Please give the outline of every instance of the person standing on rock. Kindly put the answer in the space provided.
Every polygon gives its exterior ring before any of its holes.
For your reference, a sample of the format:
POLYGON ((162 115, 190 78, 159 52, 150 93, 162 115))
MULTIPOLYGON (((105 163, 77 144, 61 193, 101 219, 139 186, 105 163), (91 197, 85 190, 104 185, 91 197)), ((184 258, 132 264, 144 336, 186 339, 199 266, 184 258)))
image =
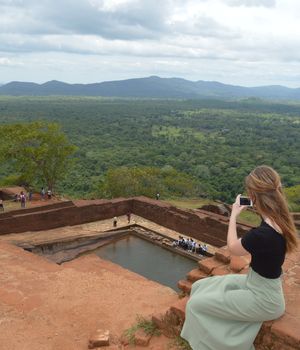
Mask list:
POLYGON ((261 327, 262 322, 276 319, 283 315, 285 310, 285 303, 281 280, 282 268, 286 254, 296 250, 299 243, 295 226, 282 190, 280 178, 276 171, 270 167, 264 165, 256 168, 246 177, 245 183, 247 192, 257 212, 261 216, 262 221, 259 227, 250 229, 242 238, 238 238, 237 233, 236 221, 238 216, 247 206, 240 204, 240 195, 238 195, 232 208, 227 237, 227 247, 232 255, 239 256, 251 254, 251 261, 248 274, 233 274, 205 278, 193 283, 191 291, 191 295, 186 307, 186 317, 181 336, 188 341, 193 350, 255 350, 253 343, 261 327))
POLYGON ((116 215, 113 219, 113 227, 117 227, 117 218, 116 215))
POLYGON ((128 224, 130 224, 131 218, 131 213, 129 212, 126 214, 127 218, 128 224))

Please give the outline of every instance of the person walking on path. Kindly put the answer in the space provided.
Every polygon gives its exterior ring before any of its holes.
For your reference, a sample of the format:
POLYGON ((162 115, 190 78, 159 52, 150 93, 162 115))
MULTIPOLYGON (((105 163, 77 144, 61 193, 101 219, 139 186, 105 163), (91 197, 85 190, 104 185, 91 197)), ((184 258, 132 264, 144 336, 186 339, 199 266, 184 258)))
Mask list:
POLYGON ((116 215, 113 219, 113 227, 117 227, 117 218, 116 215))
POLYGON ((232 209, 227 236, 227 247, 232 255, 241 256, 251 253, 251 261, 248 274, 244 275, 231 274, 223 276, 207 277, 192 284, 191 295, 186 307, 186 317, 181 336, 188 341, 193 350, 255 350, 253 343, 264 321, 277 319, 284 314, 285 304, 281 276, 286 253, 296 250, 298 243, 297 232, 284 195, 282 189, 280 178, 276 171, 270 167, 262 165, 256 168, 246 177, 245 182, 247 192, 257 212, 261 216, 262 221, 259 227, 250 229, 241 239, 237 237, 236 221, 238 216, 247 206, 240 205, 240 195, 238 195, 232 209))
POLYGON ((44 200, 45 198, 45 190, 43 186, 40 193, 41 195, 41 200, 44 200))

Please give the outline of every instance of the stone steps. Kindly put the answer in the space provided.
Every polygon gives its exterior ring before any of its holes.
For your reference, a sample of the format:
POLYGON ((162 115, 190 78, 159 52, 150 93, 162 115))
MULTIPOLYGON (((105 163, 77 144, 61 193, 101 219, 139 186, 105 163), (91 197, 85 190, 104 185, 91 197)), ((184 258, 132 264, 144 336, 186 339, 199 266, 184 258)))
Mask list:
POLYGON ((198 269, 191 270, 187 275, 187 280, 193 283, 193 282, 197 282, 196 281, 201 279, 207 277, 207 274, 202 271, 198 268, 198 269))
POLYGON ((186 294, 190 294, 190 293, 192 287, 192 283, 191 281, 183 280, 179 280, 177 284, 179 289, 180 289, 186 294))
POLYGON ((191 270, 187 275, 185 280, 181 280, 178 282, 178 286, 185 294, 189 294, 193 283, 203 278, 210 276, 225 275, 231 273, 247 273, 250 260, 250 255, 245 256, 241 257, 235 256, 231 256, 227 248, 223 247, 216 251, 214 256, 209 258, 203 259, 198 261, 198 268, 191 270))

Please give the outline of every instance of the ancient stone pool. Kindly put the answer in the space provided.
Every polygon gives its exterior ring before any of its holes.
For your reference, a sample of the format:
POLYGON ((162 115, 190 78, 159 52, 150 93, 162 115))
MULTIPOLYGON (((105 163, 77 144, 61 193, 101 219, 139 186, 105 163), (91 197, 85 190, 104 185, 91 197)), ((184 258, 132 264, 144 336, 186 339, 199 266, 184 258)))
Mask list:
POLYGON ((45 257, 50 260, 58 264, 62 264, 66 262, 77 258, 82 255, 95 254, 103 259, 108 260, 149 279, 178 291, 177 282, 185 278, 186 274, 197 267, 197 262, 202 258, 193 255, 181 249, 177 249, 172 246, 172 240, 158 234, 153 231, 151 232, 141 227, 133 227, 135 228, 113 231, 109 231, 105 233, 93 234, 89 236, 56 240, 33 245, 21 244, 24 249, 45 257))
POLYGON ((174 252, 167 250, 159 246, 133 235, 129 235, 129 236, 109 244, 96 249, 96 250, 89 252, 95 254, 104 259, 109 260, 143 276, 149 279, 156 281, 161 284, 168 286, 177 291, 178 291, 177 282, 185 276, 188 272, 197 267, 197 262, 174 252))

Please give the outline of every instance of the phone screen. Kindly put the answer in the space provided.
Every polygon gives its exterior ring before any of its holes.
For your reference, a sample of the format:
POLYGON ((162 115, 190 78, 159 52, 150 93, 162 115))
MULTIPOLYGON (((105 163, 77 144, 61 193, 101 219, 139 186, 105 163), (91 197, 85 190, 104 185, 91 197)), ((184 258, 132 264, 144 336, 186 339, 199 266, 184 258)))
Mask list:
POLYGON ((252 206, 252 200, 251 202, 250 198, 246 197, 240 197, 240 205, 252 206))

